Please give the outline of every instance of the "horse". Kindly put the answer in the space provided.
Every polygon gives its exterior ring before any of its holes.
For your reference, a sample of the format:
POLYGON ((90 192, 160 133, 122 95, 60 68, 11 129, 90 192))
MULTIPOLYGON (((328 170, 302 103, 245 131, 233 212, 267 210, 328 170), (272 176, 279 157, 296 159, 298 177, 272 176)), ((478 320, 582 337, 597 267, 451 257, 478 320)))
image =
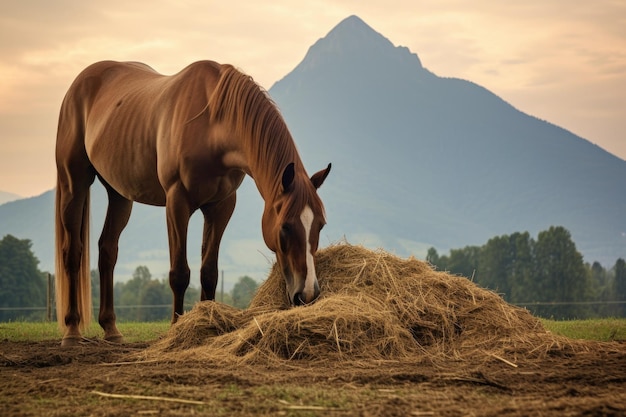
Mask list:
POLYGON ((169 282, 173 295, 172 325, 182 313, 184 296, 190 280, 186 246, 189 218, 199 208, 204 218, 200 275, 202 300, 214 300, 218 276, 218 256, 220 241, 236 205, 236 191, 246 175, 252 177, 264 202, 261 226, 265 244, 274 253, 285 282, 287 295, 293 307, 308 304, 317 298, 320 291, 315 270, 314 257, 318 247, 320 231, 326 222, 325 208, 316 191, 330 172, 331 164, 309 177, 281 113, 266 91, 250 77, 231 65, 207 61, 194 62, 175 75, 162 75, 144 63, 104 61, 86 67, 72 83, 61 104, 56 143, 57 180, 55 210, 55 274, 58 324, 63 334, 61 346, 78 345, 91 318, 89 238, 90 187, 97 176, 108 194, 108 207, 98 246, 98 268, 100 275, 100 306, 98 320, 107 341, 122 343, 124 338, 117 328, 113 297, 113 271, 117 259, 119 238, 129 219, 133 202, 165 207, 170 261, 169 282))

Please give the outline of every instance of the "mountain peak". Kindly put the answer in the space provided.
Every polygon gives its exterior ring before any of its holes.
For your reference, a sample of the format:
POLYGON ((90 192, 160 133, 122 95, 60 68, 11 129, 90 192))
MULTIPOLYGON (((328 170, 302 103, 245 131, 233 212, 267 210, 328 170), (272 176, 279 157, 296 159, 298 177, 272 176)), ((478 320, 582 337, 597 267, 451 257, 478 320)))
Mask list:
POLYGON ((331 30, 326 37, 317 42, 322 41, 333 44, 342 43, 344 47, 366 48, 371 50, 373 48, 377 49, 382 48, 393 48, 394 46, 389 40, 368 25, 355 14, 344 19, 331 30))
POLYGON ((411 52, 405 47, 397 47, 388 39, 372 28, 356 15, 351 15, 340 22, 324 37, 311 46, 302 62, 296 67, 292 73, 309 73, 318 69, 342 67, 350 71, 355 69, 374 68, 379 69, 390 66, 396 66, 409 67, 412 72, 423 70, 421 63, 417 55, 411 52))

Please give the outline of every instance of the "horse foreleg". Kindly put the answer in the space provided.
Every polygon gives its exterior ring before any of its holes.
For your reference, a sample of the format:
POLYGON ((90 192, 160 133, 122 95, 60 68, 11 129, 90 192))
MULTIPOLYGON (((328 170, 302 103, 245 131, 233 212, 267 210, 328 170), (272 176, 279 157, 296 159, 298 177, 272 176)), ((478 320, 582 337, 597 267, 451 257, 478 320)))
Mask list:
POLYGON ((226 199, 216 204, 209 204, 200 208, 204 216, 204 226, 202 250, 202 264, 200 274, 202 289, 201 300, 214 300, 218 278, 218 257, 220 244, 223 234, 235 208, 236 200, 236 194, 234 193, 226 199))
POLYGON ((184 295, 190 281, 190 271, 187 260, 187 234, 189 219, 192 213, 192 211, 187 202, 184 190, 182 186, 174 186, 167 192, 166 213, 170 258, 170 264, 169 281, 173 294, 173 307, 172 324, 176 322, 179 316, 183 314, 184 300, 184 295))
POLYGON ((105 340, 117 343, 123 343, 123 337, 116 326, 116 317, 114 309, 114 299, 113 274, 118 255, 118 245, 120 234, 127 224, 132 210, 132 202, 123 197, 113 189, 107 186, 107 190, 109 202, 103 229, 98 243, 99 247, 99 253, 98 266, 100 277, 100 299, 99 322, 105 333, 105 340))

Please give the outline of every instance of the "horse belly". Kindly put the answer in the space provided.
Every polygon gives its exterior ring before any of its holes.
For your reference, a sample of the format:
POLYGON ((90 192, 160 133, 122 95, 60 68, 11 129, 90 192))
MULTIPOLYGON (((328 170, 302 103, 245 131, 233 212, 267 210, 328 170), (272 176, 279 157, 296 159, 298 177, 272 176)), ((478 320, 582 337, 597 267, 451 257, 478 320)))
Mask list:
POLYGON ((139 202, 145 204, 157 206, 165 206, 166 200, 166 195, 160 183, 155 181, 155 177, 142 175, 130 175, 110 175, 106 176, 102 175, 103 179, 110 185, 120 194, 129 200, 139 202))
POLYGON ((166 202, 166 196, 160 183, 152 181, 151 179, 147 179, 143 180, 139 180, 135 182, 123 184, 120 183, 119 187, 123 191, 117 191, 126 198, 130 200, 149 205, 158 206, 165 206, 166 202), (137 183, 142 185, 140 187, 136 187, 137 183))
POLYGON ((157 177, 156 160, 155 152, 151 152, 148 146, 143 147, 144 152, 132 151, 136 146, 129 144, 118 144, 114 146, 113 141, 108 141, 108 146, 97 146, 97 142, 87 149, 89 157, 100 178, 121 195, 129 200, 151 205, 164 206, 166 199, 164 190, 157 177))

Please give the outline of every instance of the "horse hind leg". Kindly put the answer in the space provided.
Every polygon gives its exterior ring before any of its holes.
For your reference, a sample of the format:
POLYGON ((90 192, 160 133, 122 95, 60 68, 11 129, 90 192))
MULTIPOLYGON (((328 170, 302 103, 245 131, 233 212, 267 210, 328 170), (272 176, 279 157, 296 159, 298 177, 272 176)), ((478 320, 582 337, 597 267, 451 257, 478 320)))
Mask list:
POLYGON ((116 317, 114 309, 114 297, 113 274, 118 255, 118 244, 121 233, 127 224, 131 214, 132 208, 132 201, 126 199, 109 186, 105 185, 108 195, 108 205, 107 212, 102 232, 98 242, 99 250, 98 266, 100 278, 100 298, 99 323, 105 333, 105 340, 116 343, 123 343, 123 337, 116 326, 116 317))
POLYGON ((78 344, 82 338, 81 331, 87 327, 91 318, 91 296, 89 266, 89 188, 96 175, 88 166, 67 162, 68 169, 59 169, 57 178, 55 235, 56 239, 56 283, 57 315, 59 326, 64 334, 61 346, 70 346, 78 344))

